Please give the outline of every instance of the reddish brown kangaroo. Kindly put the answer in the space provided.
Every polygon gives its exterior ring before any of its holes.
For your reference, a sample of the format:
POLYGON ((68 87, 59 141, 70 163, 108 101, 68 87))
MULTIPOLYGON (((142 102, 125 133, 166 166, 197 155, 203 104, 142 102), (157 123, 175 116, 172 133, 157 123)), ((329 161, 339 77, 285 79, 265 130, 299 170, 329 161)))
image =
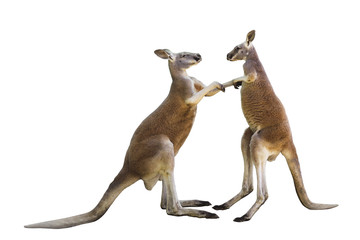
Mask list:
POLYGON ((206 86, 196 78, 188 76, 186 70, 192 66, 198 64, 201 60, 200 54, 186 52, 174 53, 166 49, 155 50, 155 54, 161 58, 168 60, 169 67, 172 79, 172 83, 169 94, 160 106, 142 122, 135 132, 132 138, 126 154, 123 167, 109 187, 96 207, 88 213, 66 218, 24 226, 27 228, 66 228, 96 221, 102 217, 118 196, 125 189, 140 179, 144 182, 146 190, 151 190, 158 181, 162 181, 162 187, 161 208, 166 210, 167 214, 177 216, 187 216, 203 218, 218 218, 217 215, 209 212, 186 208, 183 207, 198 207, 211 205, 209 202, 196 200, 179 201, 176 192, 174 178, 174 158, 185 141, 191 129, 196 116, 197 104, 201 101, 204 96, 212 96, 221 90, 225 91, 224 87, 218 82, 214 82, 208 86, 206 86))
POLYGON ((239 218, 233 220, 239 222, 250 220, 259 208, 264 204, 268 197, 265 174, 266 161, 273 161, 281 153, 285 157, 293 178, 297 194, 302 204, 309 209, 328 209, 336 207, 336 204, 319 204, 311 202, 308 197, 303 182, 300 167, 289 124, 284 108, 281 102, 275 94, 257 54, 252 42, 256 36, 254 30, 247 34, 246 41, 241 44, 236 46, 227 56, 228 61, 246 60, 243 66, 244 76, 235 79, 224 84, 225 87, 242 85, 241 92, 241 97, 242 109, 249 126, 245 131, 241 143, 241 147, 244 160, 244 174, 242 188, 240 193, 222 205, 214 206, 215 210, 224 210, 229 208, 238 201, 252 192, 253 188, 253 165, 255 165, 257 180, 257 199, 255 203, 246 214, 239 218))

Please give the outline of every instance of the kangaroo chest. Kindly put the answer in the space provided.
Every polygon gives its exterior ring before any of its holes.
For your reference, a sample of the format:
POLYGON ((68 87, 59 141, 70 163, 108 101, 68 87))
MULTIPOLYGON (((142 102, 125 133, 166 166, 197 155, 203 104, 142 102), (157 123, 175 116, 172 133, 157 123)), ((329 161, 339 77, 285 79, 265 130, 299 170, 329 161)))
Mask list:
POLYGON ((158 135, 166 135, 173 144, 174 148, 174 153, 177 154, 177 153, 185 141, 189 134, 192 128, 196 115, 197 110, 196 106, 190 107, 184 104, 169 104, 165 102, 156 110, 151 114, 143 121, 135 132, 134 135, 133 141, 140 142, 150 137, 158 135))

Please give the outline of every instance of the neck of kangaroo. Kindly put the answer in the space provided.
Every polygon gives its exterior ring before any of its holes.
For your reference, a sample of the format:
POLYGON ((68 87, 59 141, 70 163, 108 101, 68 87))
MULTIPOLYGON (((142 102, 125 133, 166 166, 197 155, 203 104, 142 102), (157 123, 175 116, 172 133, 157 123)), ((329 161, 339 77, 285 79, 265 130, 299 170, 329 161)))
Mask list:
POLYGON ((246 59, 246 61, 253 61, 261 63, 260 62, 260 61, 257 53, 254 47, 255 46, 250 46, 251 49, 250 50, 248 55, 246 59))
POLYGON ((182 69, 177 67, 170 63, 169 62, 169 67, 171 78, 173 79, 173 83, 179 81, 189 79, 189 75, 187 74, 186 69, 182 69))
POLYGON ((170 90, 170 95, 176 95, 181 96, 183 100, 185 100, 193 95, 193 84, 185 69, 180 69, 173 65, 169 63, 169 68, 172 79, 172 84, 170 90))
POLYGON ((169 63, 169 68, 171 76, 173 80, 173 81, 177 79, 184 79, 189 78, 189 77, 185 69, 182 69, 175 66, 169 63))
POLYGON ((247 75, 254 71, 255 70, 258 76, 257 77, 256 81, 254 83, 256 84, 248 84, 251 85, 257 85, 257 83, 266 82, 271 86, 269 82, 264 69, 256 51, 253 45, 251 48, 243 66, 244 74, 247 75))

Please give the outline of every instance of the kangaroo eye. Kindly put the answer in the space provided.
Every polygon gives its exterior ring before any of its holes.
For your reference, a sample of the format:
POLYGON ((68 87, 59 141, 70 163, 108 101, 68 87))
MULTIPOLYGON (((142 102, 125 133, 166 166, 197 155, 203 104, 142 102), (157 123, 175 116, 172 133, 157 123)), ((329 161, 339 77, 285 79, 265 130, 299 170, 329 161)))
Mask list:
POLYGON ((180 56, 182 57, 180 58, 185 58, 187 56, 184 54, 180 56))
POLYGON ((242 48, 238 46, 237 46, 236 45, 235 50, 238 50, 242 48))

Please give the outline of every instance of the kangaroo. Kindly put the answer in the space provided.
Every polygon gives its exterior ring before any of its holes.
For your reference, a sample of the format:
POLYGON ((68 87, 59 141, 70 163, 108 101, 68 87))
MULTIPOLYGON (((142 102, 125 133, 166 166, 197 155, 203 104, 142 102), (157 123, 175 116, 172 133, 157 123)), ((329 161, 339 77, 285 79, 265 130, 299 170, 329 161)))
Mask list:
POLYGON ((162 59, 167 59, 172 79, 170 91, 167 97, 158 108, 143 121, 136 130, 132 138, 124 160, 123 167, 110 185, 102 198, 95 208, 87 213, 71 217, 24 226, 27 228, 50 228, 55 229, 71 227, 95 221, 102 217, 118 196, 123 190, 141 179, 144 183, 146 189, 151 190, 158 181, 162 181, 162 187, 161 208, 166 209, 167 215, 182 216, 188 216, 202 218, 218 218, 217 215, 209 212, 185 208, 183 207, 194 207, 207 206, 211 205, 209 202, 197 200, 179 201, 176 192, 174 180, 174 158, 190 133, 196 115, 197 105, 204 96, 213 96, 221 90, 225 92, 225 88, 218 82, 214 82, 208 86, 206 86, 196 78, 188 76, 186 69, 197 64, 202 60, 200 54, 186 52, 174 53, 166 49, 157 49, 154 53, 162 59))
POLYGON ((297 154, 289 124, 284 107, 279 99, 275 94, 257 54, 252 42, 255 37, 255 30, 248 32, 246 41, 236 47, 226 55, 228 61, 246 60, 243 66, 244 76, 232 80, 223 84, 225 88, 233 85, 236 88, 241 85, 241 100, 243 112, 249 126, 244 133, 241 142, 241 148, 244 160, 244 172, 241 192, 228 201, 221 205, 212 207, 217 210, 226 210, 253 191, 253 165, 255 166, 257 179, 257 197, 256 201, 246 214, 239 218, 235 218, 234 221, 241 222, 250 220, 267 199, 268 195, 265 174, 266 161, 273 161, 280 153, 285 157, 293 178, 297 194, 302 204, 309 209, 330 209, 339 205, 333 204, 318 204, 310 201, 305 190, 297 154))

